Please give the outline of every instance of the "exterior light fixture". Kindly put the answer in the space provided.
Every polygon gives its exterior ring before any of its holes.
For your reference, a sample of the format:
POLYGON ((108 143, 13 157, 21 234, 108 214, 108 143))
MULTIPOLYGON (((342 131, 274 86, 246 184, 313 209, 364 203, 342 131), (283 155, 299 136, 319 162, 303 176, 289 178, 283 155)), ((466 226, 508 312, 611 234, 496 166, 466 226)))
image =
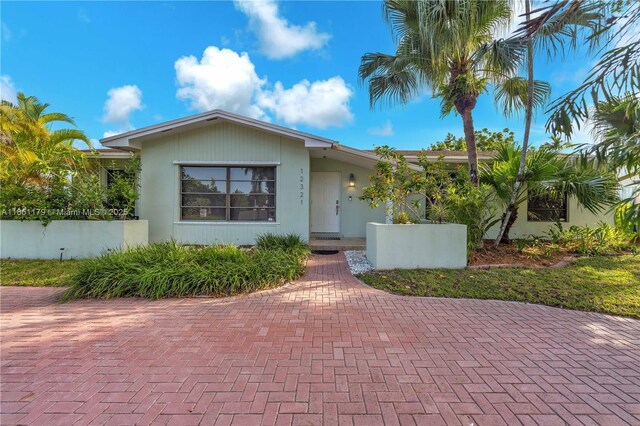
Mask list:
POLYGON ((350 173, 349 178, 349 184, 348 184, 350 188, 355 188, 355 177, 353 173, 350 173))

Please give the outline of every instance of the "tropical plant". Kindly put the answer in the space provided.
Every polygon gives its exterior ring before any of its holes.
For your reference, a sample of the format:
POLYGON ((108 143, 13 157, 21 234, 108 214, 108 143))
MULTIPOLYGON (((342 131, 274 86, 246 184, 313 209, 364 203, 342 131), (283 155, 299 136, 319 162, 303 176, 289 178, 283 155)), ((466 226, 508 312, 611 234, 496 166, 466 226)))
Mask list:
POLYGON ((114 212, 119 219, 133 218, 135 210, 135 205, 139 197, 139 188, 138 179, 141 169, 140 159, 137 155, 132 154, 125 164, 124 170, 116 170, 114 165, 106 172, 111 174, 111 180, 105 190, 105 204, 107 208, 114 212))
MULTIPOLYGON (((628 118, 637 117, 637 100, 640 94, 640 2, 633 0, 563 0, 554 2, 537 9, 535 14, 522 24, 520 33, 521 39, 542 36, 549 52, 560 50, 566 45, 575 46, 581 39, 587 41, 592 51, 595 47, 600 46, 594 55, 597 59, 582 83, 576 88, 556 99, 549 108, 551 114, 546 126, 552 133, 570 138, 575 131, 590 122, 595 125, 598 138, 595 144, 580 147, 585 155, 595 154, 601 161, 606 160, 610 167, 617 168, 619 172, 637 176, 640 172, 640 150, 638 142, 640 135, 639 127, 625 129, 613 126, 611 120, 605 119, 606 136, 602 134, 603 114, 612 118, 610 105, 614 107, 617 116, 624 115, 628 118), (574 24, 586 22, 592 31, 586 35, 574 24)), ((637 200, 640 195, 640 186, 628 201, 631 205, 626 219, 640 228, 640 206, 637 200)))
POLYGON ((428 220, 434 223, 453 222, 467 225, 467 238, 468 254, 482 246, 483 237, 490 226, 494 225, 493 198, 492 189, 486 185, 476 186, 469 180, 463 168, 452 169, 440 158, 436 161, 431 160, 426 151, 419 152, 417 164, 411 164, 399 153, 395 149, 386 146, 376 148, 376 152, 381 159, 374 168, 374 173, 370 178, 370 185, 363 188, 361 199, 369 202, 370 206, 376 208, 383 204, 387 207, 387 217, 391 217, 394 223, 422 223, 428 220))
POLYGON ((506 208, 514 198, 514 208, 506 225, 501 242, 509 242, 509 231, 517 218, 519 206, 527 199, 528 195, 539 195, 548 194, 559 196, 575 197, 579 205, 595 214, 603 211, 616 202, 618 185, 616 175, 608 170, 597 167, 593 160, 562 155, 546 147, 530 150, 526 158, 524 185, 520 186, 514 197, 513 193, 520 166, 522 148, 513 142, 499 147, 491 165, 483 165, 480 181, 493 187, 498 198, 506 208))
POLYGON ((500 219, 495 217, 495 196, 493 190, 489 185, 483 184, 478 187, 467 181, 458 184, 449 188, 445 205, 447 219, 451 222, 465 224, 467 227, 467 252, 469 257, 476 250, 483 247, 484 237, 491 227, 497 223, 500 219))
POLYGON ((583 147, 583 154, 588 155, 594 155, 598 161, 618 171, 619 175, 627 181, 626 185, 630 188, 629 195, 621 199, 618 206, 621 213, 620 218, 631 226, 635 226, 636 232, 640 232, 640 179, 640 97, 627 95, 619 97, 611 97, 604 101, 598 102, 591 113, 590 121, 593 125, 594 133, 597 142, 592 147, 583 147))
POLYGON ((551 242, 559 245, 569 252, 573 252, 582 255, 609 255, 626 251, 637 252, 638 248, 631 242, 634 237, 633 233, 627 231, 622 228, 604 223, 600 223, 595 227, 591 228, 587 226, 572 226, 568 228, 563 227, 561 223, 556 223, 547 234, 551 242))
POLYGON ((62 129, 52 130, 52 126, 57 123, 67 123, 75 126, 74 120, 62 113, 46 111, 50 104, 42 103, 34 96, 28 96, 18 92, 16 105, 3 99, 0 105, 0 129, 3 135, 3 139, 0 145, 0 177, 4 184, 29 185, 45 187, 55 181, 79 175, 86 165, 84 154, 72 145, 74 141, 81 141, 91 147, 89 139, 82 131, 75 129, 62 129))
POLYGON ((89 138, 82 131, 75 129, 51 129, 61 123, 76 125, 67 114, 47 111, 49 105, 41 102, 35 97, 18 93, 16 104, 3 100, 0 106, 0 128, 2 136, 0 147, 0 183, 2 187, 0 194, 0 210, 3 219, 38 220, 46 224, 55 219, 110 219, 114 217, 121 219, 132 216, 138 195, 136 176, 139 171, 139 160, 134 156, 126 163, 124 174, 116 177, 110 186, 106 188, 102 185, 98 176, 97 163, 89 161, 84 153, 72 145, 76 141, 81 141, 90 146, 89 138), (116 211, 131 212, 123 216, 116 211))
POLYGON ((224 296, 255 291, 274 287, 301 276, 304 271, 304 261, 309 253, 302 242, 291 237, 275 237, 263 236, 262 242, 269 241, 269 246, 276 240, 279 247, 266 248, 260 245, 250 250, 245 250, 232 245, 217 245, 202 247, 182 246, 173 241, 125 250, 106 252, 100 257, 83 260, 71 280, 73 284, 65 294, 65 299, 88 298, 140 297, 154 298, 179 297, 203 295, 224 296))
MULTIPOLYGON (((492 151, 498 146, 505 142, 510 142, 515 140, 514 132, 507 128, 503 129, 502 131, 494 132, 484 127, 482 130, 475 130, 476 145, 477 151, 492 151)), ((466 142, 464 137, 456 137, 453 133, 448 133, 443 140, 432 143, 429 147, 430 150, 452 151, 466 151, 467 149, 466 142)))
POLYGON ((392 218, 394 223, 415 223, 424 220, 425 216, 436 222, 443 222, 445 218, 444 200, 447 188, 452 184, 452 178, 442 159, 435 162, 429 160, 425 151, 418 153, 418 165, 409 163, 403 155, 399 153, 393 148, 386 146, 375 147, 376 153, 380 159, 374 167, 374 172, 370 177, 370 184, 362 189, 361 200, 367 201, 372 208, 378 208, 381 204, 385 205, 387 218, 392 218))
MULTIPOLYGON (((362 56, 359 72, 360 79, 368 82, 371 106, 384 99, 391 103, 406 103, 417 96, 427 87, 431 88, 435 97, 441 98, 441 114, 445 116, 454 111, 462 117, 464 133, 468 156, 469 178, 474 184, 478 184, 478 166, 476 140, 472 113, 479 97, 491 83, 503 84, 513 77, 519 63, 523 46, 519 39, 508 40, 496 37, 496 33, 508 26, 511 18, 511 9, 508 0, 478 0, 438 1, 424 0, 414 1, 386 0, 383 5, 384 14, 397 41, 397 47, 394 55, 379 53, 367 53, 362 56)), ((521 85, 510 85, 511 91, 503 92, 513 98, 521 98, 522 94, 512 92, 521 89, 521 85)))

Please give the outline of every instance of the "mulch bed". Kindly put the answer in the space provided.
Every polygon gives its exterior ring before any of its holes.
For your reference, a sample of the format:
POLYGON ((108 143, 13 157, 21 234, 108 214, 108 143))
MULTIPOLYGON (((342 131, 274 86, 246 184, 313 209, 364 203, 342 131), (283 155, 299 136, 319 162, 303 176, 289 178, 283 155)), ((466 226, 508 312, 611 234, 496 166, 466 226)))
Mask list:
POLYGON ((482 249, 476 251, 473 256, 469 261, 469 267, 493 266, 506 267, 510 266, 521 267, 545 267, 554 266, 561 262, 568 260, 566 252, 555 252, 547 256, 533 256, 530 254, 520 252, 516 246, 512 244, 506 245, 502 244, 497 247, 493 246, 493 241, 487 241, 482 249))

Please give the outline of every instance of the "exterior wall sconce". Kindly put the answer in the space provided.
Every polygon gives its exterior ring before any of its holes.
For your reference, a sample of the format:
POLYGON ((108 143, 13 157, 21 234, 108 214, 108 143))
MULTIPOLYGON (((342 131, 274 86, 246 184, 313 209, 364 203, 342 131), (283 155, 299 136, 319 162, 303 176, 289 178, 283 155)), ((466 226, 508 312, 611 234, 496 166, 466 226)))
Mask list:
POLYGON ((348 186, 351 188, 355 188, 355 177, 353 173, 350 173, 349 177, 349 181, 348 186))

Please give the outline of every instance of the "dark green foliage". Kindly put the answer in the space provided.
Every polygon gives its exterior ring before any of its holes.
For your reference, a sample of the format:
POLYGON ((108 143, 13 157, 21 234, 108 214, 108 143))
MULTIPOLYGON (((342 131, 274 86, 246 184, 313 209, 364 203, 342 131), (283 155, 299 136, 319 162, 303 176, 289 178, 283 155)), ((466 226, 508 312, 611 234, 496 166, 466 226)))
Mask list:
POLYGON ((291 233, 286 235, 264 234, 260 235, 256 240, 256 246, 258 249, 271 250, 284 250, 302 252, 308 251, 308 246, 299 235, 291 233))
MULTIPOLYGON (((515 138, 514 132, 507 128, 499 132, 493 132, 486 128, 475 131, 476 143, 478 151, 492 151, 497 149, 497 147, 506 142, 513 142, 515 138)), ((430 150, 463 151, 467 151, 466 143, 464 137, 457 137, 449 132, 443 140, 432 143, 429 147, 430 150)))
POLYGON ((0 195, 0 217, 4 220, 34 220, 41 221, 46 225, 53 220, 94 220, 131 219, 134 215, 135 204, 139 196, 137 176, 140 170, 140 160, 133 155, 127 160, 123 173, 115 175, 109 188, 100 182, 98 171, 94 165, 82 174, 70 178, 66 175, 49 177, 46 184, 32 184, 14 183, 6 179, 0 179, 1 188, 0 195))
POLYGON ((609 255, 627 251, 638 252, 638 247, 632 242, 635 236, 633 232, 620 227, 612 226, 605 223, 599 223, 597 227, 590 228, 587 226, 572 226, 568 228, 563 227, 559 221, 554 227, 549 230, 548 235, 551 242, 564 247, 572 252, 587 256, 605 255, 609 255))
POLYGON ((126 297, 143 297, 150 298, 183 297, 204 295, 217 296, 226 296, 272 288, 301 276, 304 271, 304 262, 309 252, 302 241, 291 236, 263 235, 255 248, 247 250, 231 245, 220 245, 201 247, 182 246, 173 241, 129 250, 106 253, 97 258, 85 260, 72 279, 73 285, 65 294, 66 300, 86 297, 101 298, 126 297))

